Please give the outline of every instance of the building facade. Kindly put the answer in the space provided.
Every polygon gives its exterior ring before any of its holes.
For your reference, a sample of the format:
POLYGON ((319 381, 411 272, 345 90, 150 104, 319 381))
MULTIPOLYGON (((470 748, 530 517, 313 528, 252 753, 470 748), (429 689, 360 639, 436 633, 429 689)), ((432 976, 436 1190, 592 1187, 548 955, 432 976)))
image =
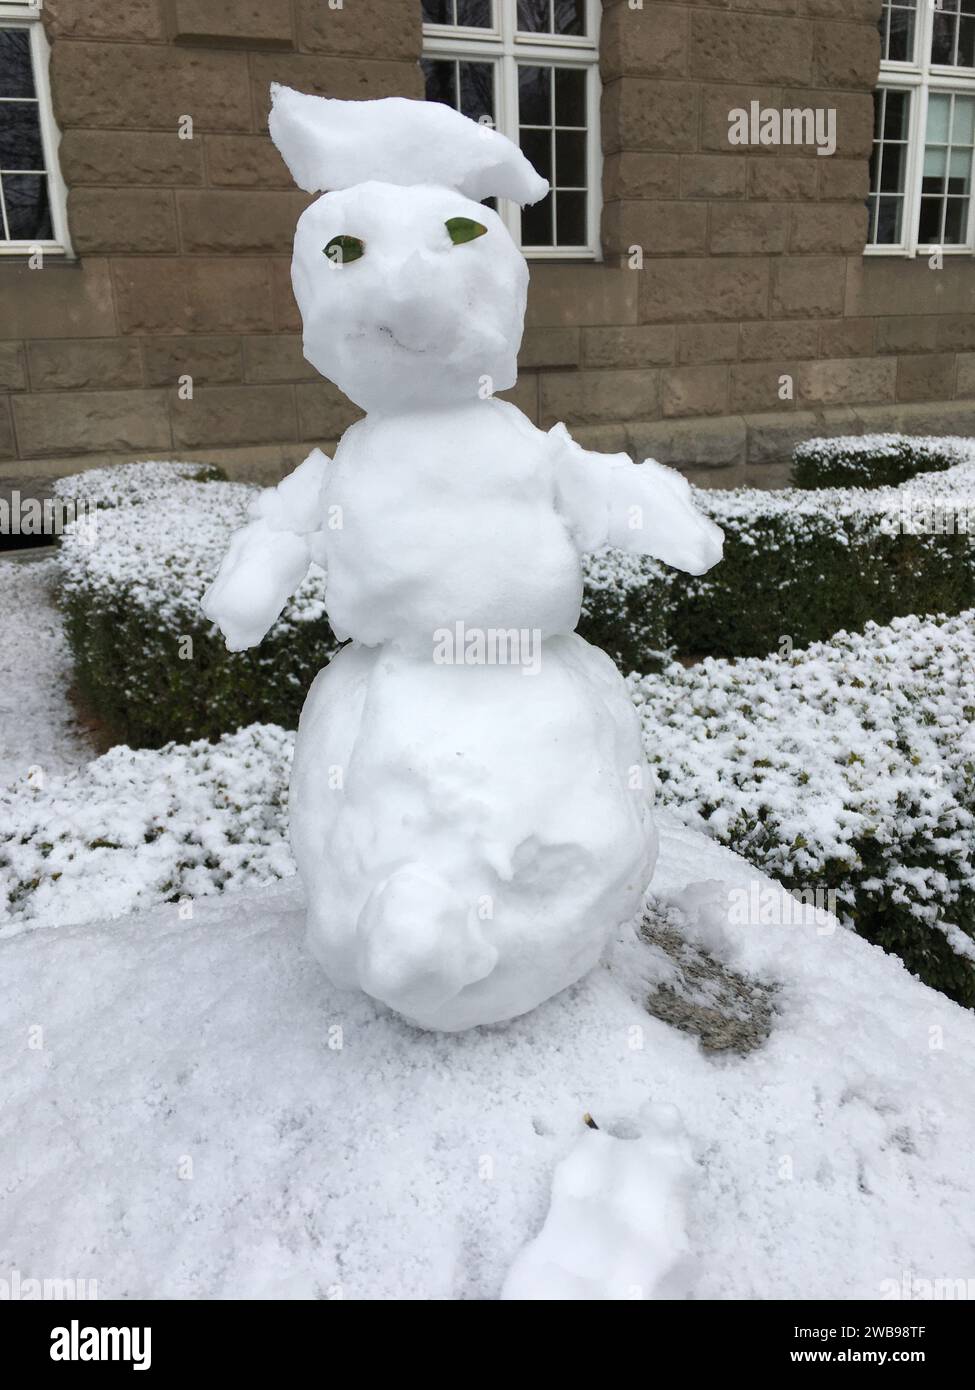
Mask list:
POLYGON ((975 5, 962 0, 742 0, 215 0, 0 0, 0 474, 56 474, 98 461, 159 457, 213 459, 234 475, 272 481, 318 443, 328 449, 357 411, 304 361, 288 270, 294 222, 306 204, 265 133, 271 81, 342 99, 400 95, 446 101, 512 135, 554 186, 536 209, 498 208, 531 260, 532 280, 520 382, 510 395, 543 428, 563 418, 584 444, 673 462, 701 484, 781 486, 793 442, 810 434, 894 429, 975 433, 975 221, 971 191, 975 128, 975 5))

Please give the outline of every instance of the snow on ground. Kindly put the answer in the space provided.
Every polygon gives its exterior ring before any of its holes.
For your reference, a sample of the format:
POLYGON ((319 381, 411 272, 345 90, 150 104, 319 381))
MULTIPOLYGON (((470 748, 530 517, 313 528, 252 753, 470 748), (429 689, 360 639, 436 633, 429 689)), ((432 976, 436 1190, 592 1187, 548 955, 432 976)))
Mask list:
POLYGON ((55 562, 50 559, 33 561, 2 559, 0 563, 0 616, 4 637, 0 650, 0 788, 29 777, 33 783, 68 771, 96 755, 90 740, 73 715, 66 696, 72 677, 70 654, 54 602, 55 562))
MULTIPOLYGON (((964 1099, 972 1094, 975 1018, 911 978, 896 960, 820 918, 811 925, 727 927, 729 891, 770 884, 731 853, 663 814, 661 858, 653 889, 669 914, 683 906, 685 933, 736 969, 775 986, 773 1028, 766 1044, 744 1057, 703 1053, 694 1039, 647 1014, 642 1001, 668 964, 648 942, 625 931, 607 964, 521 1020, 452 1036, 419 1033, 365 996, 335 992, 303 948, 299 889, 292 883, 198 901, 187 921, 172 904, 109 923, 25 933, 1 944, 0 1014, 6 1021, 0 1065, 0 1264, 29 1277, 95 1278, 102 1296, 496 1298, 519 1251, 545 1222, 554 1170, 579 1141, 588 1111, 607 1135, 631 1142, 658 1132, 662 1107, 677 1107, 695 1163, 684 1232, 664 1228, 676 1251, 687 1238, 681 1285, 692 1297, 869 1298, 900 1290, 905 1279, 975 1279, 975 1163, 964 1099)), ((629 1231, 632 1240, 653 1239, 651 1219, 629 1231)))

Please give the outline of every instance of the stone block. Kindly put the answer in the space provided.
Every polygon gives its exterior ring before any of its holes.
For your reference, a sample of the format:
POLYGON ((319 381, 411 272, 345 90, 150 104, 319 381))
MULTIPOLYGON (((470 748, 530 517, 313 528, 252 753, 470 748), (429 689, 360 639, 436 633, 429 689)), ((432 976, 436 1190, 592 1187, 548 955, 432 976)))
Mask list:
POLYGON ((291 0, 167 0, 169 31, 174 41, 186 43, 218 43, 224 45, 292 47, 294 39, 291 0))
POLYGON ((108 451, 149 450, 170 450, 172 441, 164 393, 150 390, 125 390, 121 391, 75 391, 26 395, 12 398, 21 457, 42 457, 48 455, 96 454, 108 451))
POLYGON ((298 438, 313 442, 325 439, 338 439, 344 432, 363 413, 333 383, 321 380, 314 383, 300 384, 295 388, 298 412, 298 438))
POLYGON ((579 366, 581 359, 580 329, 576 327, 527 327, 524 333, 519 354, 519 366, 524 369, 572 366, 579 366))
POLYGON ((142 339, 142 347, 146 384, 152 386, 175 387, 181 377, 191 376, 194 387, 238 382, 242 380, 241 340, 232 336, 201 336, 186 334, 172 337, 153 336, 142 339))
POLYGON ((547 429, 559 421, 597 424, 655 417, 659 413, 660 391, 659 372, 655 370, 606 370, 543 373, 540 378, 540 425, 547 429))
POLYGON ((841 258, 809 257, 789 257, 778 260, 772 266, 771 314, 773 318, 788 318, 809 317, 834 318, 843 315, 846 289, 846 262, 841 258))
POLYGON ((24 350, 19 340, 10 342, 0 342, 0 390, 6 391, 26 389, 27 381, 24 350))
POLYGON ((179 250, 173 196, 170 191, 144 188, 130 189, 76 187, 70 191, 68 199, 68 216, 74 250, 82 255, 116 253, 167 254, 179 250))
POLYGON ((728 367, 723 365, 683 366, 661 372, 661 413, 666 418, 692 417, 720 415, 728 412, 728 367))
POLYGON ((835 405, 894 401, 896 393, 897 365, 896 359, 883 357, 827 360, 801 364, 798 376, 799 398, 803 404, 835 405))
POLYGON ((88 258, 83 262, 64 262, 49 256, 41 269, 32 269, 24 262, 0 263, 0 303, 3 307, 3 335, 10 338, 57 338, 113 335, 117 332, 109 262, 99 258, 88 258))
POLYGON ((640 319, 646 322, 688 322, 744 320, 766 318, 768 307, 769 262, 766 258, 717 258, 649 259, 640 275, 640 319))
POLYGON ((588 327, 582 331, 584 358, 587 367, 615 367, 632 368, 667 365, 674 362, 676 329, 671 325, 661 326, 653 325, 635 326, 626 325, 618 327, 588 327))
POLYGON ((243 386, 214 386, 195 390, 191 400, 180 399, 174 391, 169 394, 174 447, 194 447, 206 445, 251 444, 297 439, 297 431, 293 387, 286 385, 250 385, 243 386))
POLYGON ((69 129, 64 135, 59 150, 59 160, 67 183, 76 196, 81 185, 198 185, 203 183, 203 139, 181 140, 177 132, 140 132, 69 129))
POLYGON ((184 251, 194 254, 201 253, 262 254, 283 255, 291 247, 298 218, 312 199, 301 191, 240 191, 225 189, 217 191, 181 192, 177 196, 181 237, 184 251))
POLYGON ((245 380, 264 383, 321 380, 320 376, 303 355, 301 336, 294 335, 248 336, 242 339, 245 380))
POLYGON ((70 339, 66 340, 43 340, 30 343, 28 350, 30 381, 33 390, 63 390, 139 386, 143 385, 142 361, 138 343, 121 339, 70 339))
POLYGON ((147 258, 119 258, 114 265, 119 321, 123 332, 156 335, 183 333, 245 333, 273 331, 274 325, 268 262, 261 259, 200 257, 195 259, 147 258))
POLYGON ((379 59, 399 59, 409 63, 418 60, 422 46, 422 16, 420 6, 412 0, 348 0, 339 8, 334 8, 325 0, 296 0, 301 49, 327 54, 358 55, 379 59))

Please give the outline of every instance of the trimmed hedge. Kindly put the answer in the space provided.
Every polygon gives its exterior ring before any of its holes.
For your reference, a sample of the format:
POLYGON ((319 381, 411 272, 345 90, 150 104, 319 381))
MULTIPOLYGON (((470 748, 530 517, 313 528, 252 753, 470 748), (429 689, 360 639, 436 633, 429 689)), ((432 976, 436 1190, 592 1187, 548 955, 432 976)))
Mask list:
POLYGON ((724 561, 703 577, 674 576, 672 638, 677 650, 691 655, 764 656, 788 639, 795 648, 826 639, 841 629, 860 631, 869 620, 884 623, 911 613, 956 613, 975 604, 975 544, 966 530, 942 535, 929 524, 939 515, 975 524, 975 447, 968 445, 969 459, 942 473, 922 475, 896 488, 762 491, 747 489, 696 493, 698 504, 725 530, 724 561))
MULTIPOLYGON (((314 568, 259 647, 235 654, 227 652, 222 636, 206 620, 199 605, 235 529, 245 523, 253 487, 221 481, 219 469, 155 462, 95 470, 60 481, 56 489, 62 497, 83 497, 98 504, 93 542, 82 525, 66 527, 61 549, 62 604, 80 695, 120 739, 135 747, 156 748, 168 742, 209 739, 258 721, 294 729, 310 683, 339 647, 325 615, 325 575, 314 568)), ((587 558, 587 578, 580 632, 613 655, 624 669, 659 670, 673 656, 667 640, 671 617, 670 578, 664 567, 649 559, 606 551, 587 558)))
POLYGON ((893 434, 810 439, 794 449, 792 474, 795 487, 806 489, 858 487, 865 488, 897 486, 921 473, 945 470, 971 457, 970 441, 950 437, 911 437, 893 434))
MULTIPOLYGON (((127 743, 146 747, 219 735, 254 721, 294 727, 309 683, 338 647, 325 616, 325 576, 314 569, 259 648, 232 656, 201 613, 200 602, 234 530, 244 522, 253 487, 220 481, 219 471, 194 465, 147 463, 93 471, 59 483, 58 494, 97 501, 96 541, 89 545, 83 525, 67 527, 61 549, 64 610, 81 692, 92 709, 127 743)), ((698 503, 726 532, 725 559, 707 575, 690 579, 646 558, 607 550, 587 558, 581 634, 613 655, 623 670, 658 671, 676 651, 691 655, 763 656, 788 639, 793 648, 912 612, 956 612, 975 605, 975 547, 969 534, 908 533, 900 524, 903 507, 953 506, 975 498, 975 462, 964 462, 943 473, 925 475, 895 489, 695 492, 698 503)))
POLYGON ((689 670, 675 665, 661 676, 630 677, 631 692, 643 719, 647 757, 658 768, 659 800, 686 823, 713 835, 794 893, 832 891, 840 921, 902 960, 912 972, 962 1005, 975 1008, 975 610, 948 618, 901 617, 885 627, 869 622, 863 635, 844 634, 791 655, 734 662, 710 659, 689 670))

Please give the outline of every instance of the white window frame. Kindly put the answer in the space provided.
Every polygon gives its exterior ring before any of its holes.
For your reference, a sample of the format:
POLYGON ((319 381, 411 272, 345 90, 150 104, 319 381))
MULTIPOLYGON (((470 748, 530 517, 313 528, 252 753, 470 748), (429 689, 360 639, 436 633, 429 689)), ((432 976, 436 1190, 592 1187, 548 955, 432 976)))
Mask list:
POLYGON ((44 160, 48 184, 48 197, 52 224, 53 238, 49 240, 17 241, 0 240, 0 256, 26 256, 36 247, 46 255, 73 257, 67 221, 67 192, 60 168, 58 153, 61 136, 54 118, 49 76, 50 48, 41 18, 43 0, 0 0, 0 28, 24 28, 28 33, 44 160))
MULTIPOLYGON (((541 260, 601 260, 600 219, 601 211, 602 160, 599 116, 601 92, 598 50, 601 0, 585 0, 586 35, 582 36, 521 33, 517 31, 517 0, 493 0, 494 29, 423 24, 423 57, 491 62, 495 65, 496 129, 519 144, 517 67, 520 62, 581 68, 587 73, 587 153, 586 158, 588 243, 577 246, 522 246, 526 258, 541 260)), ((498 211, 516 243, 521 246, 521 207, 509 200, 498 199, 498 211)))
POLYGON ((909 92, 911 97, 906 159, 902 238, 899 244, 867 244, 865 254, 871 256, 920 257, 940 252, 946 256, 972 255, 975 250, 975 167, 973 171, 966 240, 962 244, 940 246, 918 240, 929 97, 932 93, 953 94, 975 97, 975 69, 933 64, 930 58, 936 8, 934 0, 918 0, 914 60, 909 62, 881 60, 878 89, 909 92))

